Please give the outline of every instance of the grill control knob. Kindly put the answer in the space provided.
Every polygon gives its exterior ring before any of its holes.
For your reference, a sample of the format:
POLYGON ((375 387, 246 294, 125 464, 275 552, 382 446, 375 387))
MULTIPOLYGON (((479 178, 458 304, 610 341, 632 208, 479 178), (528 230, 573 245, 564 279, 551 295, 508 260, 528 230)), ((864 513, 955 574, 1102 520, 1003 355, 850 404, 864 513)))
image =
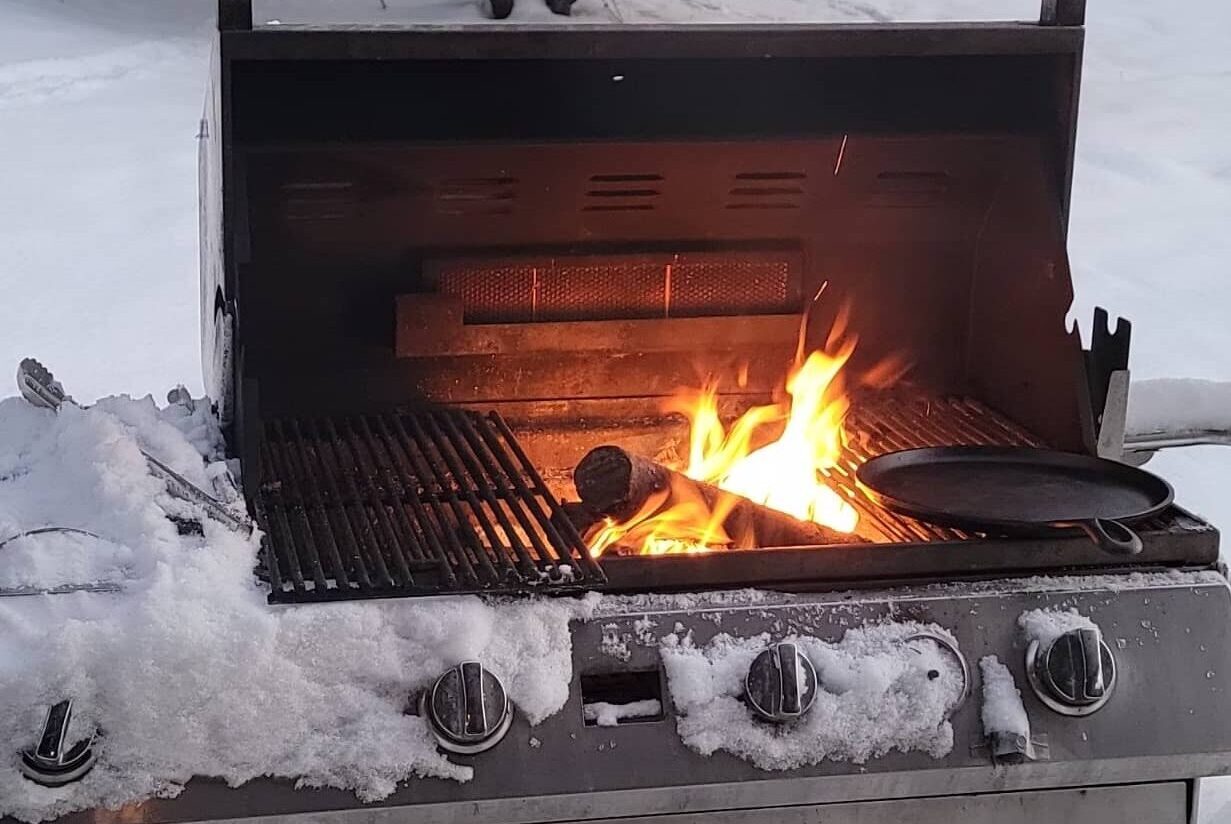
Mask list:
POLYGON ((753 710, 764 719, 776 723, 788 722, 797 719, 809 710, 816 696, 817 678, 813 664, 795 643, 781 642, 761 652, 754 660, 745 678, 746 699, 753 710))
POLYGON ((95 733, 70 745, 66 741, 72 714, 72 699, 67 699, 56 704, 48 710, 38 744, 34 748, 22 751, 19 764, 20 771, 28 779, 43 786, 58 787, 81 779, 92 769, 97 758, 95 733))
POLYGON ((508 697, 499 678, 475 661, 466 661, 449 670, 439 677, 430 691, 424 694, 421 700, 421 714, 427 718, 429 725, 444 750, 459 754, 477 754, 492 748, 502 740, 511 725, 513 714, 508 697))
POLYGON ((1036 641, 1032 641, 1027 650, 1026 667, 1031 685, 1042 702, 1058 713, 1073 716, 1083 716, 1095 712, 1105 704, 1114 688, 1116 680, 1116 663, 1111 651, 1097 629, 1085 628, 1065 632, 1044 648, 1036 641))

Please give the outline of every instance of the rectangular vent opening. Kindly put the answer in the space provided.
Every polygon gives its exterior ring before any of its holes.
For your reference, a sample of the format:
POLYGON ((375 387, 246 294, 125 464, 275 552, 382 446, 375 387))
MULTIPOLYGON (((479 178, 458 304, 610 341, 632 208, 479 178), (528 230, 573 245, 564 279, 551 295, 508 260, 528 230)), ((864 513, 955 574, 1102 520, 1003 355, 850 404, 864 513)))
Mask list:
POLYGON ((590 205, 583 207, 582 211, 587 212, 616 212, 639 211, 650 211, 655 208, 652 204, 640 203, 642 204, 622 204, 600 205, 590 205))
POLYGON ((640 188, 638 189, 610 189, 590 190, 586 193, 588 197, 609 198, 642 197, 654 197, 660 194, 659 190, 650 188, 640 188))
POLYGON ((799 204, 786 202, 782 203, 770 202, 743 202, 727 204, 725 208, 729 210, 796 210, 800 208, 799 204))
POLYGON ((663 175, 654 173, 632 173, 630 174, 601 174, 593 175, 588 179, 593 183, 619 183, 642 182, 659 182, 665 179, 663 175))
POLYGON ((891 170, 879 172, 865 194, 864 203, 873 208, 897 208, 916 209, 943 206, 954 180, 945 172, 891 170))
POLYGON ((910 192, 914 193, 925 192, 944 192, 948 190, 952 181, 949 175, 944 172, 907 171, 882 171, 876 175, 876 190, 884 192, 910 192))
POLYGON ((748 181, 780 181, 803 180, 807 179, 807 174, 803 172, 777 171, 760 171, 758 172, 742 172, 735 175, 735 180, 748 181))
POLYGON ((798 187, 780 186, 767 186, 755 187, 743 186, 730 189, 730 194, 737 196, 759 197, 774 196, 789 196, 804 195, 803 189, 798 187))
POLYGON ((477 215, 498 215, 511 214, 517 197, 518 178, 513 177, 476 177, 472 178, 452 178, 440 180, 435 186, 434 197, 436 211, 441 214, 456 216, 477 215))
POLYGON ((332 192, 348 190, 354 188, 354 183, 350 181, 295 181, 282 184, 280 188, 285 192, 300 192, 309 194, 317 192, 332 192))
POLYGON ((607 727, 633 723, 646 723, 664 720, 662 674, 657 669, 585 674, 580 675, 584 726, 600 726, 607 727))

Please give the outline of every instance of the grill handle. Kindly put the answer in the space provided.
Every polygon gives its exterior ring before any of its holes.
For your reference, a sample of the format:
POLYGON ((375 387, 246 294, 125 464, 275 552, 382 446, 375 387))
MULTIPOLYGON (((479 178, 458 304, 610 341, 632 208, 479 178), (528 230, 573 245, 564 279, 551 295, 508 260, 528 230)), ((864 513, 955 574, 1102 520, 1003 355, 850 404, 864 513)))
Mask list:
POLYGON ((219 31, 244 31, 251 30, 253 25, 252 0, 218 0, 218 7, 217 22, 219 31))
POLYGON ((1136 555, 1142 551, 1143 545, 1140 537, 1131 529, 1118 521, 1104 518, 1095 518, 1070 522, 1057 522, 1050 525, 1059 528, 1074 528, 1082 530, 1088 537, 1102 549, 1110 554, 1124 556, 1136 555))
POLYGON ((1085 20, 1086 0, 1042 0, 1040 15, 1040 25, 1047 26, 1068 26, 1077 27, 1084 26, 1085 20))

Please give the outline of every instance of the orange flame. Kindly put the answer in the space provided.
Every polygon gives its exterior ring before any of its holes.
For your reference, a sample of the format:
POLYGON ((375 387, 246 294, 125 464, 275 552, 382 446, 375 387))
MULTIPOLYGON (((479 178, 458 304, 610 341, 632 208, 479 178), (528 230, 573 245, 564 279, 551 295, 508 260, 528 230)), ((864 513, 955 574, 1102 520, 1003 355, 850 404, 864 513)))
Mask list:
MULTIPOLYGON (((691 423, 687 475, 803 520, 813 521, 840 532, 854 532, 859 515, 850 503, 824 482, 827 471, 839 462, 846 440, 843 423, 850 406, 841 372, 855 350, 856 338, 846 333, 847 312, 843 311, 835 321, 824 351, 814 351, 793 368, 785 385, 790 401, 752 408, 726 428, 719 418, 717 383, 709 382, 701 389, 680 392, 667 403, 666 410, 684 414, 691 423), (786 420, 780 438, 755 450, 751 444, 762 428, 786 420)), ((658 511, 676 491, 661 493, 625 522, 607 520, 590 539, 590 549, 596 557, 616 544, 650 555, 706 552, 732 545, 722 526, 731 506, 707 507, 704 501, 674 498, 670 506, 658 511)), ((887 363, 876 369, 875 383, 890 382, 900 374, 900 365, 887 363)))

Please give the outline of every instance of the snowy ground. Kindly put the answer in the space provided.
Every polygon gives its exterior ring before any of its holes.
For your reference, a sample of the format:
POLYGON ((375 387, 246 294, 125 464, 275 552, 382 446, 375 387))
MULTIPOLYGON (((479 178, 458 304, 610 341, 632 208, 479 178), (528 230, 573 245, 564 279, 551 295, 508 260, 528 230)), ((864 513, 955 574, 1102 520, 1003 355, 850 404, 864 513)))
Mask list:
MULTIPOLYGON (((200 394, 197 312, 196 132, 203 93, 212 0, 0 0, 0 286, 0 370, 9 369, 26 353, 42 357, 83 400, 116 393, 158 394, 181 381, 200 394)), ((1133 368, 1137 377, 1192 377, 1231 380, 1227 315, 1231 305, 1231 233, 1224 228, 1231 209, 1231 144, 1224 132, 1231 119, 1231 4, 1213 0, 1188 3, 1181 9, 1147 0, 1091 4, 1070 247, 1078 295, 1073 315, 1085 324, 1096 302, 1134 320, 1133 368)), ((1031 18, 1037 3, 1006 0, 579 0, 578 22, 661 20, 1031 18)), ((345 20, 480 19, 474 0, 389 0, 387 12, 374 0, 343 4, 322 0, 256 0, 257 18, 290 22, 308 15, 345 20)), ((1231 524, 1231 449, 1204 448, 1162 456, 1150 465, 1176 483, 1181 502, 1225 525, 1231 524)), ((537 0, 520 0, 515 19, 548 19, 537 0)), ((1230 793, 1206 802, 1207 815, 1223 807, 1230 793)), ((1230 808, 1216 817, 1231 820, 1230 808)))

